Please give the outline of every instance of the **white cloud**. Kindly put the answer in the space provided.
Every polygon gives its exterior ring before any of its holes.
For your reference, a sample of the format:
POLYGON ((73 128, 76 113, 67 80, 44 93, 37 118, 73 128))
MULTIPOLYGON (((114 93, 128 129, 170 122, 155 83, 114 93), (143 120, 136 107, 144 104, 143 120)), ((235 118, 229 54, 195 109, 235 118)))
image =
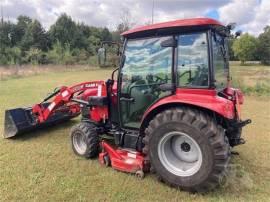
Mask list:
MULTIPOLYGON (((0 3, 3 7, 5 18, 9 17, 10 20, 15 20, 19 14, 27 15, 33 18, 39 19, 47 29, 54 23, 58 16, 62 13, 66 13, 72 17, 75 21, 83 22, 89 25, 98 26, 102 27, 106 26, 113 30, 119 22, 123 11, 129 11, 131 17, 131 21, 135 23, 136 26, 145 24, 151 22, 152 8, 152 0, 0 0, 0 3)), ((198 17, 205 16, 210 11, 217 10, 221 21, 225 23, 232 22, 237 22, 241 28, 254 34, 261 32, 264 26, 269 23, 270 17, 270 0, 166 0, 155 0, 154 7, 154 22, 159 22, 183 18, 198 17)))
MULTIPOLYGON (((119 23, 119 19, 121 15, 122 10, 129 10, 129 11, 134 22, 138 25, 151 21, 152 5, 152 0, 96 0, 1 0, 3 5, 5 16, 10 16, 10 19, 15 19, 18 15, 22 14, 39 19, 48 28, 55 21, 58 15, 65 12, 77 21, 82 21, 88 24, 98 26, 108 26, 112 28, 119 23)), ((160 22, 165 20, 169 20, 186 17, 195 17, 204 15, 208 10, 217 8, 220 6, 225 4, 228 0, 221 0, 217 1, 211 0, 181 0, 177 1, 167 0, 169 1, 161 0, 155 0, 154 7, 155 8, 154 17, 155 22, 160 22)))
POLYGON ((252 34, 257 35, 262 32, 263 28, 267 25, 270 25, 270 1, 268 0, 260 0, 262 1, 254 0, 234 0, 228 4, 218 9, 220 16, 220 20, 226 24, 230 22, 236 22, 239 28, 246 32, 248 32, 252 34))
POLYGON ((245 24, 247 23, 254 18, 255 15, 254 10, 255 6, 256 8, 256 0, 233 0, 235 1, 231 2, 224 6, 219 9, 220 19, 222 21, 226 23, 235 22, 239 24, 245 24))
POLYGON ((268 0, 262 0, 261 4, 255 8, 255 14, 256 12, 254 19, 248 23, 242 26, 244 30, 249 32, 255 35, 257 35, 261 33, 263 29, 266 25, 270 25, 270 1, 268 0))

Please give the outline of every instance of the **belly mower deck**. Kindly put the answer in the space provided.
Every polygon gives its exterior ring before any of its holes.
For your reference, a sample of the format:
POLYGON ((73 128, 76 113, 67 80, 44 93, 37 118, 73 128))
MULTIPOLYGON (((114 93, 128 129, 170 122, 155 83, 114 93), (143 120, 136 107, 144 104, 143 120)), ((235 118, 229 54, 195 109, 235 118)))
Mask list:
POLYGON ((144 177, 144 173, 149 171, 149 164, 145 159, 143 154, 142 153, 124 149, 120 148, 115 148, 103 140, 100 145, 101 145, 102 151, 99 155, 99 162, 103 165, 107 166, 111 166, 115 169, 123 172, 134 173, 137 177, 142 179, 144 177))

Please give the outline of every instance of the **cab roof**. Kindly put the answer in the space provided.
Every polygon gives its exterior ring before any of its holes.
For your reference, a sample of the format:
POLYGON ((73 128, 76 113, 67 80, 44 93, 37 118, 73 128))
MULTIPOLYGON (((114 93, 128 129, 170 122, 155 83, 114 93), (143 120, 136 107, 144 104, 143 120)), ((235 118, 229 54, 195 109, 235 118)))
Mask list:
POLYGON ((219 21, 209 18, 192 18, 190 19, 182 19, 171 21, 153 24, 151 25, 143 26, 132 29, 122 33, 121 35, 125 37, 129 37, 131 35, 137 34, 142 34, 145 32, 153 31, 162 29, 165 30, 166 30, 166 28, 191 27, 209 26, 213 25, 218 26, 224 26, 219 21))

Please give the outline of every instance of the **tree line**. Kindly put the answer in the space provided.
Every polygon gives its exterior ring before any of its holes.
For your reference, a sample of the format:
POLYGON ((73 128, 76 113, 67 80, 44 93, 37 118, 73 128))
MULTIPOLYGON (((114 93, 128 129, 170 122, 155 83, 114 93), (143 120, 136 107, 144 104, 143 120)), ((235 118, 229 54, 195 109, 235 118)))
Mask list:
POLYGON ((39 21, 23 15, 19 16, 16 23, 9 21, 1 20, 0 27, 0 65, 29 64, 66 64, 64 65, 73 64, 90 64, 95 62, 92 56, 96 55, 97 50, 100 45, 101 41, 120 41, 120 33, 127 29, 124 23, 119 24, 116 31, 111 31, 105 27, 104 28, 89 26, 83 23, 77 23, 69 16, 63 13, 50 28, 47 32, 39 21))
POLYGON ((247 33, 243 34, 243 35, 236 39, 230 39, 229 44, 230 61, 231 60, 240 60, 242 65, 243 64, 247 61, 259 61, 263 64, 268 65, 270 65, 270 26, 266 26, 261 34, 260 33, 258 37, 255 37, 247 33))
MULTIPOLYGON (((22 15, 18 17, 16 23, 2 19, 0 23, 0 65, 31 64, 63 64, 67 65, 72 64, 96 64, 95 57, 97 50, 100 47, 101 41, 116 41, 120 42, 120 33, 130 28, 128 19, 123 18, 122 22, 117 27, 116 31, 110 31, 107 27, 101 28, 87 25, 83 23, 77 23, 69 16, 63 13, 50 28, 46 31, 40 22, 27 16, 22 15)), ((229 46, 230 60, 240 60, 242 64, 246 61, 254 60, 258 60, 265 64, 270 64, 270 26, 267 26, 261 34, 257 38, 247 33, 236 39, 230 39, 229 46)))

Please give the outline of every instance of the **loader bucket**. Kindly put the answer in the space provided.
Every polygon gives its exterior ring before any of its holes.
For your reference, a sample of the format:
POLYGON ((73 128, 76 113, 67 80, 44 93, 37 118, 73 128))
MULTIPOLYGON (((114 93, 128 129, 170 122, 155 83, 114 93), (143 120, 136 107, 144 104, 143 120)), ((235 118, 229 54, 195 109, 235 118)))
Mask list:
MULTIPOLYGON (((7 110, 5 112, 4 134, 4 138, 8 138, 12 137, 28 132, 33 131, 37 129, 48 127, 56 124, 62 122, 67 121, 74 117, 78 115, 79 114, 71 115, 66 112, 57 112, 53 115, 46 121, 42 123, 37 123, 31 112, 32 112, 32 108, 28 108, 18 108, 7 110)), ((47 106, 47 103, 43 104, 47 106)))

